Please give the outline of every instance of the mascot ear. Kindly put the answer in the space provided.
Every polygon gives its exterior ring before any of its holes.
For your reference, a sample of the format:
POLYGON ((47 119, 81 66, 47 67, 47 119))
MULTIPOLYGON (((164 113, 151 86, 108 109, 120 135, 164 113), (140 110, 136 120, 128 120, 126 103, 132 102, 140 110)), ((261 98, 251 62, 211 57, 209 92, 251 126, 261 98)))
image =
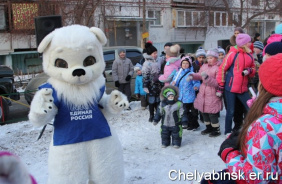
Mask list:
POLYGON ((54 34, 52 31, 51 33, 44 37, 44 38, 39 45, 37 50, 38 50, 39 53, 43 53, 44 51, 51 42, 54 36, 54 34))
POLYGON ((100 29, 96 27, 92 27, 91 26, 90 31, 94 33, 102 45, 105 45, 107 43, 107 39, 103 31, 100 29))

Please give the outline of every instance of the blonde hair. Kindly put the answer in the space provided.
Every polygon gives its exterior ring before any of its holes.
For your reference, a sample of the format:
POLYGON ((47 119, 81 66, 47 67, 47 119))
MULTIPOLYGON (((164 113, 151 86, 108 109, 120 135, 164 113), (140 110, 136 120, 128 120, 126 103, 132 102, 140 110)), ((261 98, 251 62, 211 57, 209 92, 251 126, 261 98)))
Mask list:
POLYGON ((250 48, 248 47, 247 46, 246 44, 240 47, 245 51, 243 52, 250 53, 252 52, 250 48))

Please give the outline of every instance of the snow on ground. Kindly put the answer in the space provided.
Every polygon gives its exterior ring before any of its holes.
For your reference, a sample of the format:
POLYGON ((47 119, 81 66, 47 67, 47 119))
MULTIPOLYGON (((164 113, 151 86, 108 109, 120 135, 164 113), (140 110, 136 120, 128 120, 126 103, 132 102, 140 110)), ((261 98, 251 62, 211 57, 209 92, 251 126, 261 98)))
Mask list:
MULTIPOLYGON (((217 154, 220 145, 225 138, 223 134, 224 128, 225 111, 222 111, 220 119, 222 136, 211 138, 206 135, 204 136, 199 133, 206 127, 203 123, 200 123, 200 128, 196 131, 191 131, 183 130, 182 146, 177 150, 171 146, 166 148, 161 148, 160 123, 156 126, 148 122, 149 113, 147 109, 141 111, 140 102, 131 102, 131 106, 132 110, 123 112, 121 116, 112 118, 110 120, 118 134, 123 147, 124 154, 125 176, 125 184, 158 184, 181 183, 198 183, 199 177, 189 181, 182 173, 180 182, 178 177, 179 170, 185 174, 194 173, 202 174, 204 172, 208 172, 219 171, 225 168, 223 161, 219 158, 217 154), (176 171, 171 172, 171 177, 176 178, 176 182, 169 179, 169 173, 171 169, 176 171)), ((35 177, 39 184, 45 184, 48 176, 47 164, 48 150, 51 137, 52 126, 48 125, 40 141, 36 141, 41 129, 35 129, 28 121, 12 124, 0 126, 0 150, 4 150, 12 152, 19 156, 26 164, 31 174, 35 177)))

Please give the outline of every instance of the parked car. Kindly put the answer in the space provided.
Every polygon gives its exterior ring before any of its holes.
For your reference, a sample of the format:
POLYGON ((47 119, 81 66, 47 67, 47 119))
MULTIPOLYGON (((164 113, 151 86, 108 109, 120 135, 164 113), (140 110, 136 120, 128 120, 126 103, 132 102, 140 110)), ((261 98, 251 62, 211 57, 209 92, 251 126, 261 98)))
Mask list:
POLYGON ((0 101, 0 122, 3 122, 3 117, 6 121, 9 115, 9 106, 11 106, 12 105, 11 100, 8 99, 18 100, 20 99, 20 95, 15 88, 14 83, 14 73, 12 69, 7 66, 1 65, 0 68, 0 93, 2 97, 3 95, 2 101, 0 101))
MULTIPOLYGON (((118 46, 116 47, 107 47, 103 48, 103 52, 104 58, 106 65, 104 75, 105 73, 106 79, 106 92, 109 93, 116 88, 114 84, 114 82, 112 78, 112 66, 113 62, 118 56, 118 49, 123 47, 126 51, 126 57, 130 59, 134 65, 139 62, 142 58, 143 57, 142 53, 143 49, 139 47, 129 46, 118 46)), ((35 93, 39 86, 47 81, 49 77, 46 73, 41 73, 32 79, 28 84, 25 90, 25 98, 29 105, 30 104, 35 93)), ((131 89, 133 95, 134 91, 136 74, 134 72, 134 74, 131 81, 131 89)))

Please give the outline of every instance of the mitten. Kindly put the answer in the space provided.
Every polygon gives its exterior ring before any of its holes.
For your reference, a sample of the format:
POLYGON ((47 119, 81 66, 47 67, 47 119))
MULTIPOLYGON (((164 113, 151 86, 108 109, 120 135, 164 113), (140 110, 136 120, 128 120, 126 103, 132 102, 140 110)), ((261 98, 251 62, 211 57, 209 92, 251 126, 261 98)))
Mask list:
POLYGON ((242 76, 246 76, 250 74, 251 72, 252 74, 252 68, 245 68, 242 73, 242 76))
POLYGON ((249 108, 251 108, 251 106, 252 106, 256 99, 256 97, 252 97, 251 99, 247 100, 247 102, 246 102, 249 108))
POLYGON ((115 81, 115 87, 119 87, 120 85, 119 81, 115 81))
POLYGON ((130 74, 129 76, 128 74, 125 79, 127 81, 129 81, 131 78, 130 74))
POLYGON ((235 150, 238 150, 239 148, 237 143, 239 132, 240 131, 236 131, 234 132, 221 144, 220 149, 218 153, 218 157, 219 155, 223 161, 226 162, 226 159, 229 153, 235 150))
POLYGON ((218 86, 216 93, 217 98, 218 97, 222 97, 224 91, 224 87, 222 86, 218 86))
POLYGON ((209 76, 208 75, 205 71, 201 73, 202 79, 204 80, 208 79, 209 76))
POLYGON ((21 162, 19 158, 12 154, 8 152, 0 152, 0 168, 1 166, 0 173, 0 183, 4 183, 27 184, 36 184, 37 182, 35 180, 28 172, 25 165, 21 162))
POLYGON ((149 92, 148 88, 143 88, 143 89, 146 93, 150 93, 149 92))
POLYGON ((187 82, 191 82, 189 81, 193 80, 193 76, 191 75, 189 75, 186 79, 187 82))

